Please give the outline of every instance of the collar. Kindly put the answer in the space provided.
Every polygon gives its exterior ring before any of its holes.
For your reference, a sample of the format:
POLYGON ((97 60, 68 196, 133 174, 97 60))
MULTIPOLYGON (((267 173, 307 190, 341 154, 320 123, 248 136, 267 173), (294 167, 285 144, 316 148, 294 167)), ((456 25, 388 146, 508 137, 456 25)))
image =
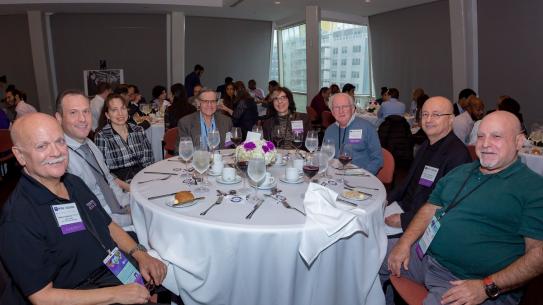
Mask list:
POLYGON ((427 148, 430 150, 435 151, 439 149, 441 145, 454 135, 454 132, 451 130, 448 134, 434 143, 435 144, 430 144, 429 139, 427 148))
MULTIPOLYGON (((346 125, 345 129, 346 128, 348 128, 350 124, 354 121, 356 117, 355 113, 354 112, 352 116, 346 125)), ((342 127, 340 127, 338 122, 336 120, 335 124, 339 127, 338 128, 342 129, 342 127)))
POLYGON ((87 138, 84 139, 86 140, 82 143, 81 143, 74 139, 69 136, 65 133, 64 135, 65 139, 67 145, 74 150, 80 149, 79 148, 80 146, 87 143, 87 141, 91 141, 87 138))
MULTIPOLYGON (((61 199, 45 187, 45 186, 29 175, 24 171, 23 171, 19 182, 22 188, 26 194, 32 194, 32 198, 35 203, 39 205, 44 205, 49 203, 54 200, 61 200, 61 199)), ((66 177, 71 174, 66 173, 60 178, 61 182, 64 182, 66 177)))

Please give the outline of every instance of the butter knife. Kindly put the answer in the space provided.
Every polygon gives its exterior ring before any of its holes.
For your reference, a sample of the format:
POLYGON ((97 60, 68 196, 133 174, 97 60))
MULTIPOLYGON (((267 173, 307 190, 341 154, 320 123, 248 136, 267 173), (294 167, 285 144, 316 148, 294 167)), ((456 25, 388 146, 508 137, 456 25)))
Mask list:
POLYGON ((253 215, 256 211, 256 210, 260 208, 260 207, 264 201, 264 199, 260 199, 253 209, 245 218, 247 219, 251 219, 253 215))
POLYGON ((172 193, 161 195, 153 196, 148 198, 148 200, 150 200, 166 197, 174 195, 179 192, 181 191, 181 190, 173 193, 172 193))
POLYGON ((171 175, 177 175, 177 173, 173 173, 161 172, 148 171, 144 171, 143 173, 148 174, 156 174, 171 175))

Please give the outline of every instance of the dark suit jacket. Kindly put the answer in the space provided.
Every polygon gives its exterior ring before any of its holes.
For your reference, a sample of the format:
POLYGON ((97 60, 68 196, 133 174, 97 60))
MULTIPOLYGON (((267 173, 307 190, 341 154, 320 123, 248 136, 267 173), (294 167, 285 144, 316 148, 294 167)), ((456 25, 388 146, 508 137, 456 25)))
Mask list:
MULTIPOLYGON (((178 134, 176 144, 176 153, 177 153, 179 141, 181 136, 190 136, 192 139, 195 148, 200 144, 199 141, 201 133, 200 122, 200 113, 199 111, 185 116, 180 119, 178 123, 178 134)), ((216 126, 219 131, 221 140, 220 141, 219 148, 224 147, 225 136, 227 132, 230 132, 232 128, 232 122, 230 118, 222 114, 215 112, 214 117, 216 126)))
POLYGON ((408 225, 414 216, 423 205, 427 202, 428 198, 438 181, 450 171, 461 164, 472 162, 468 149, 461 140, 451 131, 446 137, 442 139, 438 149, 429 160, 422 160, 424 153, 429 147, 429 142, 427 139, 420 147, 405 179, 402 184, 392 190, 388 196, 388 202, 397 201, 404 211, 401 215, 401 221, 402 229, 405 231, 408 225), (422 166, 427 165, 438 168, 439 170, 433 184, 429 187, 423 186, 418 184, 411 202, 402 201, 405 195, 412 179, 419 181, 420 177, 414 177, 416 169, 419 165, 422 166))

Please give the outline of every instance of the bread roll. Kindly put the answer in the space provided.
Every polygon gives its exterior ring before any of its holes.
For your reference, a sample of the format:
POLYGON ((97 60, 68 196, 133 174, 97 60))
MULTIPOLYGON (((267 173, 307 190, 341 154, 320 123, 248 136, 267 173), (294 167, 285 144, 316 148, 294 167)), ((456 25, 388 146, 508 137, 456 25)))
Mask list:
POLYGON ((175 204, 184 204, 190 202, 195 198, 193 194, 189 191, 181 191, 175 194, 175 204))

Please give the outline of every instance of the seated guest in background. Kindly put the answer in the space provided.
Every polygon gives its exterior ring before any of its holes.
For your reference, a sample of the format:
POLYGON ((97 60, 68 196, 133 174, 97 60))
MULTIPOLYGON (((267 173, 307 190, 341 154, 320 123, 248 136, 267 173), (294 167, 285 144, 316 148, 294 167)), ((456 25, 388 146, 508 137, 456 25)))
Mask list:
POLYGON ((325 132, 324 140, 329 139, 334 141, 336 148, 335 158, 338 158, 345 144, 351 144, 353 155, 352 163, 357 166, 365 169, 375 175, 383 164, 383 157, 379 138, 375 127, 369 122, 355 115, 356 108, 352 96, 345 93, 340 93, 331 96, 330 101, 332 112, 336 122, 328 127, 325 132))
POLYGON ((331 92, 329 88, 327 87, 322 87, 319 91, 319 92, 312 100, 310 106, 316 111, 318 115, 319 121, 320 123, 322 112, 325 111, 330 111, 330 109, 328 105, 328 100, 330 96, 331 92))
POLYGON ((469 88, 468 88, 461 90, 458 97, 458 102, 454 104, 454 108, 453 112, 455 116, 457 116, 465 111, 466 106, 467 108, 468 102, 467 103, 468 99, 470 96, 477 96, 476 92, 469 88))
MULTIPOLYGON (((273 91, 280 86, 278 82, 274 80, 270 80, 268 84, 268 93, 264 99, 263 98, 262 105, 263 107, 267 108, 267 113, 266 115, 270 112, 273 104, 273 102, 271 99, 273 91)), ((259 119, 263 119, 266 117, 262 117, 259 119)))
POLYGON ((82 92, 74 90, 68 90, 61 93, 57 98, 57 111, 55 115, 57 119, 61 124, 65 134, 65 140, 68 147, 69 157, 68 172, 81 178, 97 198, 104 209, 113 219, 117 224, 123 227, 131 226, 132 222, 129 205, 129 193, 130 188, 127 183, 113 176, 105 163, 102 153, 88 137, 91 130, 92 118, 89 100, 82 92))
MULTIPOLYGON (((142 285, 134 283, 124 285, 103 262, 111 251, 120 255, 120 250, 134 258, 145 281, 159 286, 165 277, 167 270, 163 263, 147 254, 145 248, 137 243, 109 217, 100 205, 97 198, 77 175, 66 173, 68 162, 68 150, 61 127, 53 117, 42 113, 33 113, 25 116, 15 122, 10 133, 14 144, 12 150, 18 161, 24 168, 21 178, 5 204, 0 221, 0 256, 16 287, 34 304, 139 304, 147 302, 150 297, 149 291, 142 285)), ((86 101, 89 120, 90 110, 86 101)))
POLYGON ((473 127, 475 121, 479 120, 483 117, 484 113, 484 102, 475 96, 470 96, 467 102, 467 105, 464 112, 454 118, 453 126, 453 130, 457 137, 466 144, 469 143, 469 137, 473 127))
POLYGON ((7 116, 3 109, 0 109, 0 129, 8 129, 10 126, 10 121, 7 116))
POLYGON ((226 93, 226 85, 233 83, 233 78, 229 76, 227 76, 224 81, 224 84, 220 85, 216 88, 216 92, 220 92, 221 94, 221 99, 226 93))
POLYGON ((153 87, 152 92, 153 100, 151 101, 151 105, 154 113, 164 113, 167 107, 171 104, 169 100, 168 102, 166 88, 160 85, 156 85, 158 86, 153 87))
POLYGON ((19 118, 26 114, 31 113, 37 112, 37 110, 31 105, 25 102, 26 96, 23 92, 15 88, 8 88, 5 93, 6 102, 14 108, 16 115, 15 119, 19 118))
MULTIPOLYGON (((421 113, 424 105, 427 100, 429 99, 428 95, 424 94, 417 99, 417 112, 415 118, 415 123, 418 127, 422 126, 422 117, 421 113)), ((421 145, 427 138, 423 128, 419 128, 417 132, 412 135, 412 138, 415 145, 414 152, 415 156, 419 145, 421 145)))
POLYGON ((123 180, 128 182, 142 169, 153 163, 154 161, 151 145, 146 136, 144 129, 132 123, 128 123, 128 114, 126 106, 127 102, 119 95, 115 94, 111 94, 106 98, 100 123, 97 131, 95 135, 95 141, 96 145, 102 153, 108 167, 113 174, 123 180))
POLYGON ((193 105, 198 111, 200 106, 197 98, 203 88, 204 87, 200 84, 195 84, 193 89, 194 95, 188 98, 188 100, 189 104, 193 105))
POLYGON ((139 88, 136 85, 130 84, 127 85, 129 96, 129 101, 136 104, 137 105, 147 103, 144 96, 140 94, 139 88))
MULTIPOLYGON (((228 85, 227 83, 225 90, 226 94, 225 95, 221 95, 222 103, 226 108, 230 109, 234 109, 234 103, 236 99, 236 93, 235 88, 233 83, 229 83, 228 85)), ((221 113, 230 117, 232 117, 230 113, 224 110, 221 110, 221 113)))
POLYGON ((97 93, 90 101, 90 105, 92 113, 92 131, 95 131, 97 129, 104 102, 108 95, 112 93, 112 89, 110 85, 104 82, 100 82, 97 87, 97 93))
POLYGON ((355 91, 356 87, 353 85, 349 83, 348 83, 344 85, 342 89, 342 93, 345 93, 349 95, 354 99, 355 91))
POLYGON ((518 304, 522 293, 519 287, 543 272, 543 187, 543 177, 530 170, 517 157, 525 139, 518 120, 513 114, 503 111, 496 111, 486 116, 480 125, 476 147, 478 161, 458 166, 439 181, 427 202, 417 213, 406 230, 389 255, 388 266, 394 276, 404 276, 425 285, 429 292, 423 304, 518 304), (430 223, 434 234, 424 233, 430 223), (426 242, 416 242, 424 234, 426 242), (422 260, 418 258, 417 252, 423 256, 422 260))
POLYGON ((388 92, 388 88, 386 86, 382 86, 384 87, 381 87, 380 96, 381 96, 380 98, 375 101, 380 105, 383 103, 384 99, 384 95, 388 92))
POLYGON ((281 136, 281 139, 279 144, 280 148, 294 148, 293 141, 293 126, 299 126, 303 128, 304 138, 308 131, 311 130, 311 124, 307 115, 303 113, 296 112, 296 107, 292 93, 287 87, 277 87, 272 93, 273 106, 270 110, 269 117, 262 122, 264 139, 271 140, 275 138, 273 134, 275 128, 278 128, 281 136))
POLYGON ((417 101, 420 97, 421 96, 425 94, 424 90, 421 88, 417 88, 413 90, 412 95, 412 99, 410 107, 410 114, 414 116, 417 114, 419 107, 418 109, 418 105, 417 101))
POLYGON ((196 64, 194 67, 193 71, 186 76, 184 85, 185 85, 187 93, 187 96, 190 97, 195 95, 194 90, 194 86, 197 84, 201 84, 201 82, 200 78, 203 74, 204 72, 204 68, 201 64, 196 64))
POLYGON ((377 113, 377 116, 381 122, 388 116, 391 115, 398 115, 403 116, 405 112, 405 104, 398 100, 399 98, 399 93, 398 89, 394 88, 390 88, 383 96, 384 100, 379 109, 377 113))
POLYGON ((256 104, 254 100, 249 94, 246 89, 242 81, 238 81, 234 83, 236 94, 236 98, 233 109, 228 108, 223 104, 219 105, 219 109, 225 111, 231 115, 232 119, 233 126, 241 128, 244 139, 248 131, 252 130, 252 127, 257 123, 258 119, 258 115, 257 108, 256 104))
POLYGON ((141 99, 141 95, 131 95, 129 89, 129 85, 123 84, 118 86, 114 89, 114 93, 119 95, 126 101, 128 101, 127 108, 128 114, 128 118, 129 122, 140 126, 145 129, 149 128, 151 124, 150 122, 150 118, 143 113, 139 108, 139 101, 137 100, 132 101, 133 97, 141 99))
POLYGON ((232 128, 232 121, 229 117, 217 112, 218 103, 216 91, 210 89, 203 89, 197 97, 200 107, 199 111, 185 116, 178 121, 178 135, 176 143, 176 154, 178 147, 180 137, 191 137, 194 146, 197 147, 200 143, 200 136, 207 142, 207 135, 209 130, 218 129, 220 136, 220 142, 219 147, 221 148, 225 146, 226 134, 230 132, 232 128))
POLYGON ((180 83, 175 84, 170 87, 172 104, 166 110, 164 121, 167 129, 173 128, 177 128, 178 122, 181 118, 189 114, 193 113, 197 111, 196 107, 188 103, 188 99, 186 95, 185 87, 180 83))
POLYGON ((337 93, 340 93, 340 90, 338 85, 337 84, 333 84, 331 85, 330 86, 330 95, 333 95, 337 93))
POLYGON ((248 92, 254 99, 259 101, 263 99, 264 99, 265 95, 263 90, 261 88, 257 88, 256 85, 257 85, 255 80, 253 79, 252 79, 248 81, 248 92))
POLYGON ((7 98, 5 97, 1 100, 0 104, 0 108, 6 115, 10 122, 12 122, 14 121, 17 114, 15 111, 15 107, 14 107, 12 102, 8 102, 7 98))

